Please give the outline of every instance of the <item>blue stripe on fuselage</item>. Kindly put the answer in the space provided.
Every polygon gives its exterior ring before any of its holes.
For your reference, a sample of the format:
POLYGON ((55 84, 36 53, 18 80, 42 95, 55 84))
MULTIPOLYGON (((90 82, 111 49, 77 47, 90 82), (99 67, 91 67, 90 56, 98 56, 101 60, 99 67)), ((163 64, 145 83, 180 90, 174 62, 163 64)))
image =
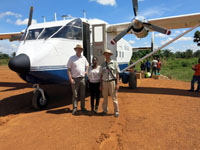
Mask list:
MULTIPOLYGON (((25 80, 30 83, 37 84, 35 83, 40 84, 64 84, 69 83, 69 79, 67 71, 67 68, 63 69, 57 69, 56 71, 55 67, 53 70, 50 70, 48 67, 48 70, 42 70, 36 71, 38 70, 31 71, 24 77, 22 78, 25 80)), ((121 70, 127 67, 129 65, 127 64, 119 64, 119 66, 120 70, 121 70)))
POLYGON ((68 82, 69 81, 68 72, 67 74, 67 69, 63 69, 61 70, 51 70, 35 71, 30 71, 30 72, 26 77, 26 81, 31 83, 46 84, 64 84, 68 82))

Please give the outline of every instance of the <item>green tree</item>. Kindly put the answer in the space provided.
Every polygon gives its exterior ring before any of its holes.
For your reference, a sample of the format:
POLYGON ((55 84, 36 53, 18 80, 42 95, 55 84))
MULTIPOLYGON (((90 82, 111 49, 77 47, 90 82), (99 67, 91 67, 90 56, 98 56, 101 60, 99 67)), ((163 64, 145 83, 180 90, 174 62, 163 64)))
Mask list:
POLYGON ((8 59, 10 57, 8 56, 10 55, 6 54, 0 52, 0 59, 8 59))
POLYGON ((162 56, 167 59, 173 57, 174 56, 173 52, 170 51, 172 50, 166 49, 164 51, 163 49, 162 56))
POLYGON ((178 58, 182 58, 183 54, 182 52, 178 51, 175 52, 175 57, 178 58))
POLYGON ((200 57, 200 50, 198 50, 194 52, 193 55, 195 57, 200 57))
POLYGON ((193 41, 197 43, 198 46, 200 46, 200 31, 197 30, 194 35, 194 40, 193 41))
POLYGON ((185 54, 185 58, 192 58, 193 56, 193 51, 191 49, 187 49, 189 50, 186 50, 185 54))

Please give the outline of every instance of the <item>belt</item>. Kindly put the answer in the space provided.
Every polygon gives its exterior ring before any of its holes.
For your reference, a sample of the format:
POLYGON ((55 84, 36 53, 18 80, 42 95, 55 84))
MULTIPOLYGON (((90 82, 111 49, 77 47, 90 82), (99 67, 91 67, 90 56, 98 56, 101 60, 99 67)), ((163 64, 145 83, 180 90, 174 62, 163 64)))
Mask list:
POLYGON ((113 80, 106 80, 103 82, 108 82, 115 81, 115 79, 111 79, 113 80))
POLYGON ((72 76, 72 79, 82 79, 86 77, 79 77, 73 78, 72 76))

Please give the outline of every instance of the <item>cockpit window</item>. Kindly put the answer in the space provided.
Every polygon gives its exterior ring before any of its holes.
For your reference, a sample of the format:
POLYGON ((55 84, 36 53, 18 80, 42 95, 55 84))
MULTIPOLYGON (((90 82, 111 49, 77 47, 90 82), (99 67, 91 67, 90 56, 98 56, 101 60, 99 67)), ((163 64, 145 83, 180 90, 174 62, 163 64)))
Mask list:
POLYGON ((51 38, 62 38, 69 39, 78 40, 82 40, 82 23, 81 19, 77 19, 75 20, 74 20, 69 23, 64 27, 57 33, 51 38))
POLYGON ((33 30, 29 30, 28 33, 27 38, 25 39, 29 40, 33 40, 37 39, 37 38, 42 31, 44 29, 31 29, 33 30))
POLYGON ((39 39, 47 39, 48 38, 61 28, 61 26, 59 26, 57 27, 45 28, 45 29, 39 37, 39 39))

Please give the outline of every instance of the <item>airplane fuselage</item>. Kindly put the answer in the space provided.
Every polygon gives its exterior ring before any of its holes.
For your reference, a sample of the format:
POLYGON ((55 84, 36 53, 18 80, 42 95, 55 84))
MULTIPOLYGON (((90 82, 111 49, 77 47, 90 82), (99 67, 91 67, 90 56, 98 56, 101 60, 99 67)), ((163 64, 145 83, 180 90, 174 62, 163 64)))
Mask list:
MULTIPOLYGON (((128 62, 129 62, 132 55, 132 48, 128 42, 122 39, 114 46, 110 44, 109 40, 115 36, 104 31, 100 36, 98 30, 92 30, 93 24, 84 19, 72 19, 70 20, 57 21, 48 23, 34 24, 30 26, 24 36, 24 39, 21 40, 15 57, 10 61, 9 66, 12 70, 16 71, 22 79, 23 79, 27 82, 35 84, 62 84, 69 83, 68 80, 67 67, 66 65, 70 57, 75 54, 74 48, 77 44, 81 44, 86 47, 83 53, 90 63, 92 56, 96 56, 100 58, 100 62, 103 61, 103 56, 102 54, 105 48, 111 49, 114 55, 112 57, 113 59, 118 61, 121 70, 128 66, 128 62), (99 37, 104 35, 105 39, 101 41, 95 41, 95 37, 99 37), (89 30, 90 34, 85 34, 89 30), (86 40, 90 42, 85 42, 86 40), (87 25, 85 28, 85 24, 87 25), (92 32, 96 32, 95 34, 92 32)), ((106 29, 106 24, 100 24, 99 28, 103 25, 106 29)), ((96 22, 95 25, 99 25, 96 22)))

